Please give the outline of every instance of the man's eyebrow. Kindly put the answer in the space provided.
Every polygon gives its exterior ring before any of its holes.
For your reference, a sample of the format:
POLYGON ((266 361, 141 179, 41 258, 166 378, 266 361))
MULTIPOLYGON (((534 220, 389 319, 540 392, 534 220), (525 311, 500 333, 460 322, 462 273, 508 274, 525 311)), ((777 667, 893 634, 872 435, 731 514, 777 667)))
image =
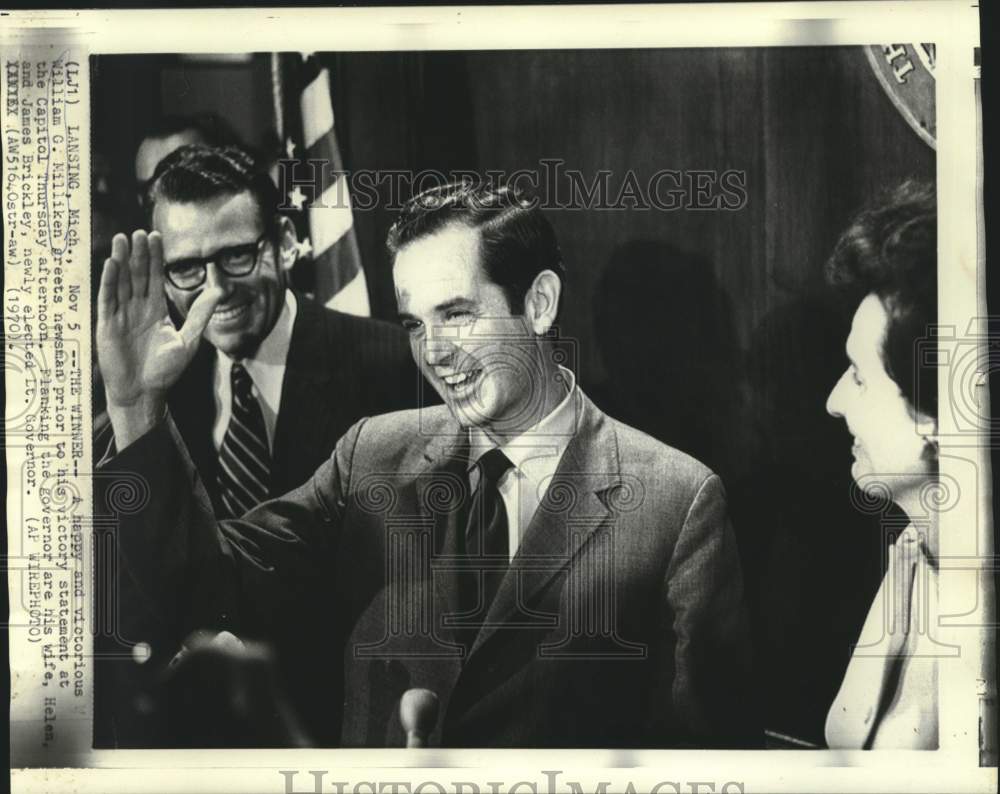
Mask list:
POLYGON ((222 253, 235 249, 250 248, 257 243, 252 241, 250 242, 240 242, 222 246, 206 256, 202 256, 194 254, 186 256, 181 256, 169 259, 164 258, 164 262, 165 266, 170 266, 177 263, 195 261, 201 262, 208 261, 213 261, 222 253))
POLYGON ((467 308, 475 303, 472 299, 464 297, 457 297, 449 300, 437 305, 434 309, 435 313, 443 313, 455 308, 467 308))
MULTIPOLYGON (((434 307, 433 312, 436 314, 442 314, 452 309, 459 308, 467 308, 474 305, 475 301, 469 298, 463 297, 448 300, 434 307)), ((396 316, 398 321, 402 322, 406 320, 411 320, 419 322, 419 318, 407 312, 398 312, 396 316)))
POLYGON ((201 261, 202 257, 191 255, 193 256, 181 256, 173 258, 168 258, 164 257, 164 267, 170 267, 181 263, 185 263, 193 261, 201 261))

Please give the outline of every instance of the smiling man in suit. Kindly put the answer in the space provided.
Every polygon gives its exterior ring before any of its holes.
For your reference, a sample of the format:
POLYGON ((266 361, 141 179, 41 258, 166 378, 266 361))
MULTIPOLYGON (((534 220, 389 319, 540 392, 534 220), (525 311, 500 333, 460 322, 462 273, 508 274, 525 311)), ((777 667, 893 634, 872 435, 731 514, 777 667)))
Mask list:
MULTIPOLYGON (((299 252, 292 223, 277 212, 281 197, 266 171, 242 147, 195 144, 179 147, 162 159, 148 185, 150 220, 163 251, 157 281, 178 325, 182 325, 203 293, 210 289, 219 298, 199 330, 163 385, 172 416, 218 517, 232 518, 305 482, 330 455, 338 439, 362 416, 418 405, 420 377, 410 357, 406 336, 397 325, 334 311, 289 288, 288 274, 299 252)), ((144 687, 159 664, 139 668, 118 662, 107 667, 101 693, 115 697, 100 735, 116 734, 115 744, 148 742, 131 705, 132 691, 144 687)), ((112 257, 128 257, 129 239, 119 234, 113 241, 112 257)), ((134 641, 127 609, 119 609, 121 638, 134 641)), ((160 638, 158 662, 170 657, 179 647, 160 638)), ((96 439, 95 449, 106 449, 110 440, 110 427, 96 439)), ((308 677, 302 670, 290 676, 292 687, 301 686, 308 677)), ((291 652, 281 655, 282 662, 300 665, 291 652)), ((310 708, 315 700, 307 690, 300 699, 310 708)), ((108 653, 122 650, 110 637, 108 653)), ((288 620, 289 635, 299 629, 288 620)), ((133 240, 147 239, 141 232, 133 240)))
POLYGON ((177 637, 199 626, 268 639, 291 614, 309 613, 314 634, 303 637, 303 653, 315 635, 335 636, 342 653, 329 661, 330 675, 343 684, 343 745, 401 746, 400 699, 409 688, 430 689, 441 701, 429 741, 447 746, 538 747, 708 747, 757 745, 749 687, 749 645, 738 557, 720 480, 699 462, 603 415, 559 363, 553 336, 565 273, 554 231, 539 209, 514 191, 467 185, 442 186, 409 202, 389 235, 400 314, 417 364, 446 405, 371 417, 354 425, 306 485, 218 527, 202 493, 191 490, 191 463, 165 406, 164 388, 221 299, 212 287, 193 302, 182 330, 157 326, 164 309, 157 301, 162 242, 141 236, 106 264, 99 303, 98 350, 107 374, 110 413, 120 453, 108 466, 147 477, 151 496, 144 509, 120 517, 119 541, 127 583, 177 637), (320 587, 323 603, 303 597, 320 587))
MULTIPOLYGON (((237 517, 267 497, 280 495, 303 483, 330 454, 341 435, 362 416, 418 405, 419 379, 411 361, 404 334, 393 324, 333 311, 290 289, 287 276, 298 255, 295 227, 276 210, 281 198, 266 172, 242 148, 189 145, 172 152, 159 165, 150 186, 151 226, 160 233, 164 251, 165 293, 182 322, 205 288, 220 289, 221 297, 205 327, 195 357, 169 392, 169 407, 220 517, 237 517)), ((119 253, 128 243, 124 236, 114 242, 119 253)))

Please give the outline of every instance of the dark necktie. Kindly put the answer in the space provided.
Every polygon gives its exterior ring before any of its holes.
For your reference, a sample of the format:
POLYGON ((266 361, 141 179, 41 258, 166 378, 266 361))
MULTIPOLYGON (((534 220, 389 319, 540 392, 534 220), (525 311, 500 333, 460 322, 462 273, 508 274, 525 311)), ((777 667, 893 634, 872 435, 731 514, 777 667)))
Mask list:
POLYGON ((482 555, 482 578, 479 592, 475 591, 474 582, 467 595, 466 605, 468 610, 475 610, 475 615, 468 627, 478 633, 478 628, 485 618, 509 565, 508 519, 504 502, 498 488, 499 481, 513 465, 500 449, 492 449, 483 455, 476 464, 480 472, 479 485, 473 498, 465 535, 466 553, 471 556, 482 555))
POLYGON ((253 381, 242 364, 234 361, 231 371, 232 408, 229 422, 219 454, 220 467, 218 481, 220 496, 225 509, 231 517, 239 517, 267 498, 270 475, 270 455, 263 415, 259 404, 252 392, 253 381))

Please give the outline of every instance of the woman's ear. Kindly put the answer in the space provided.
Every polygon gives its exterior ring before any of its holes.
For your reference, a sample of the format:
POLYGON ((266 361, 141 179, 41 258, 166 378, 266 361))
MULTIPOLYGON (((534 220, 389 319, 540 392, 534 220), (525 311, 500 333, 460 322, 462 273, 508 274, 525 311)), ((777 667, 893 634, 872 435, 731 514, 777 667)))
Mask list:
POLYGON ((284 272, 289 272, 298 260, 302 247, 298 240, 294 224, 289 218, 282 215, 279 219, 279 245, 281 268, 284 272))
POLYGON ((539 336, 545 336, 556 320, 561 292, 561 281, 558 275, 550 270, 543 270, 535 278, 525 296, 525 318, 531 328, 533 333, 539 336))

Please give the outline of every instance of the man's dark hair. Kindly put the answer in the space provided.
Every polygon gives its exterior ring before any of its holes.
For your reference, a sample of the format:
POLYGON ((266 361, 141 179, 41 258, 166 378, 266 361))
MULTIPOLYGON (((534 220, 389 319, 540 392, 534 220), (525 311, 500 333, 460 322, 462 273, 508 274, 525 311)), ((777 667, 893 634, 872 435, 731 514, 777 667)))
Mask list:
POLYGON ((387 246, 393 256, 411 242, 433 234, 451 224, 460 224, 479 230, 481 261, 488 279, 502 288, 512 312, 518 314, 523 312, 525 295, 537 275, 544 270, 552 270, 565 282, 565 270, 554 230, 533 199, 509 186, 498 187, 467 181, 439 186, 423 192, 408 201, 388 233, 387 246))
POLYGON ((932 417, 937 417, 937 377, 932 363, 918 347, 918 342, 931 339, 931 326, 937 323, 937 233, 936 194, 931 185, 908 180, 857 215, 839 240, 826 266, 827 277, 831 283, 844 288, 855 301, 874 292, 889 315, 881 355, 887 373, 898 385, 911 406, 932 417))
POLYGON ((152 178, 149 208, 150 220, 156 203, 162 201, 185 203, 209 201, 224 196, 231 196, 249 191, 254 198, 264 230, 273 235, 277 233, 277 208, 280 202, 279 193, 270 176, 250 153, 241 147, 233 146, 215 147, 202 144, 191 144, 180 147, 159 162, 152 178))

